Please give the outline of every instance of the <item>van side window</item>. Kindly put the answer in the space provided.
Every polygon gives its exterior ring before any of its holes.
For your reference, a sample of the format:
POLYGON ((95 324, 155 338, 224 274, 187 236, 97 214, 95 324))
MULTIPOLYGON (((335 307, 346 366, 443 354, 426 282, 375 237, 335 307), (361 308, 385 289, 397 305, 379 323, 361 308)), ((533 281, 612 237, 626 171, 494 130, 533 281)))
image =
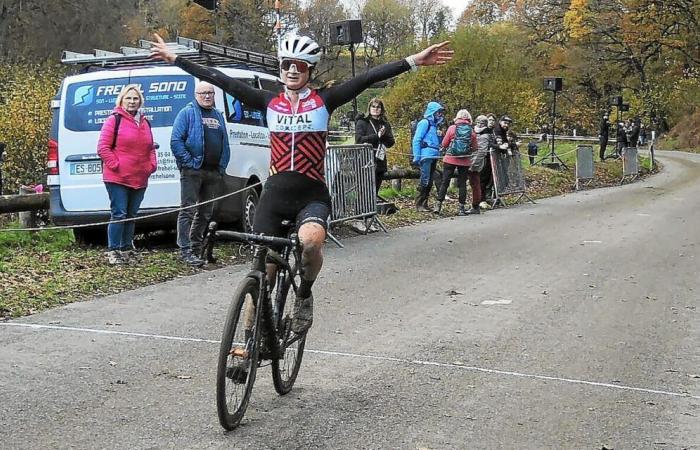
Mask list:
POLYGON ((279 93, 283 91, 284 86, 281 81, 262 78, 260 78, 259 81, 262 89, 277 93, 279 93))
MULTIPOLYGON (((245 104, 235 97, 227 93, 225 94, 226 110, 226 116, 227 122, 248 125, 261 126, 265 126, 264 114, 259 110, 252 108, 245 104)), ((256 80, 244 79, 242 81, 247 83, 257 88, 255 81, 256 80)))

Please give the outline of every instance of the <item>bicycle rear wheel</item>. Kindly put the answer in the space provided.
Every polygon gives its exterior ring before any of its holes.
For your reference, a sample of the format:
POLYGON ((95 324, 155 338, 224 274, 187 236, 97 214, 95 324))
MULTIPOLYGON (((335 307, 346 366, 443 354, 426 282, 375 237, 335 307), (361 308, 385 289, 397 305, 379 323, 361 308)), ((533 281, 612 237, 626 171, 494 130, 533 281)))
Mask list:
POLYGON ((255 379, 258 363, 258 356, 260 337, 260 318, 259 283, 254 277, 248 277, 238 286, 229 309, 222 337, 218 358, 216 391, 217 395, 217 410, 220 423, 225 430, 232 430, 240 423, 248 404, 255 379))
POLYGON ((281 395, 288 393, 293 387, 301 365, 306 338, 306 333, 299 335, 291 331, 291 325, 293 309, 297 289, 300 281, 299 265, 296 261, 291 272, 284 269, 282 282, 278 284, 274 298, 280 312, 276 332, 279 348, 282 353, 281 359, 272 359, 272 367, 273 383, 276 391, 281 395))

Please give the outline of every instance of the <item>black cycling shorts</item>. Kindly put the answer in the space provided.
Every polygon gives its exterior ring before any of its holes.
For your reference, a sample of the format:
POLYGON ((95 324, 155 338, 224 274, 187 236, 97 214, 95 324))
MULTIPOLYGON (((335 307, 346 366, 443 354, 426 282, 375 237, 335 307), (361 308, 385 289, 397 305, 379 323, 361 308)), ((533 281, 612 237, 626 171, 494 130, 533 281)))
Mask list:
POLYGON ((256 209, 253 230, 257 233, 261 233, 272 236, 285 237, 288 230, 282 224, 282 220, 295 221, 297 230, 302 224, 311 222, 320 224, 327 230, 331 207, 331 201, 327 186, 322 182, 308 177, 298 172, 289 171, 270 176, 264 186, 261 197, 256 209))

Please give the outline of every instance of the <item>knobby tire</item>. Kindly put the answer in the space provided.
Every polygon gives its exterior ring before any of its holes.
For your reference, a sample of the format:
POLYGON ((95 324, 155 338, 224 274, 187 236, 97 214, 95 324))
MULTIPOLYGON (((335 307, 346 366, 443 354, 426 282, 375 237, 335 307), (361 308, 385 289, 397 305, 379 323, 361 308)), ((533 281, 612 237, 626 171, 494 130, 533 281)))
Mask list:
POLYGON ((231 430, 239 425, 243 417, 249 402, 255 380, 259 356, 261 313, 259 293, 259 281, 252 277, 247 277, 239 285, 235 292, 226 319, 219 352, 217 371, 216 394, 217 410, 220 423, 224 429, 231 430), (247 355, 247 376, 241 376, 246 372, 240 369, 240 365, 245 359, 242 355, 247 355), (254 313, 245 315, 246 300, 248 305, 254 304, 254 313), (244 323, 247 320, 253 329, 246 335, 244 323))
POLYGON ((298 287, 299 275, 299 263, 294 263, 291 273, 285 270, 285 275, 275 294, 273 299, 280 307, 280 317, 277 324, 276 335, 282 355, 282 359, 272 359, 272 369, 273 383, 276 390, 281 396, 290 392, 295 382, 301 365, 306 338, 306 332, 299 337, 289 330, 294 302, 296 294, 296 289, 292 283, 292 277, 295 277, 298 287), (284 345, 292 340, 295 340, 290 344, 284 345))

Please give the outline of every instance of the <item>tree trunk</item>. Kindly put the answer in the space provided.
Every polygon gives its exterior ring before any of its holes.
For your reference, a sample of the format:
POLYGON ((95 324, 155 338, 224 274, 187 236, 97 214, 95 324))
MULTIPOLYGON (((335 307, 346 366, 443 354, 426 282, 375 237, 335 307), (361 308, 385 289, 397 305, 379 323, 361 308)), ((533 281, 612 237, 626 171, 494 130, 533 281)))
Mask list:
POLYGON ((7 213, 14 213, 28 211, 34 211, 42 209, 47 209, 49 206, 49 193, 42 193, 38 194, 4 195, 0 196, 0 214, 7 213))

